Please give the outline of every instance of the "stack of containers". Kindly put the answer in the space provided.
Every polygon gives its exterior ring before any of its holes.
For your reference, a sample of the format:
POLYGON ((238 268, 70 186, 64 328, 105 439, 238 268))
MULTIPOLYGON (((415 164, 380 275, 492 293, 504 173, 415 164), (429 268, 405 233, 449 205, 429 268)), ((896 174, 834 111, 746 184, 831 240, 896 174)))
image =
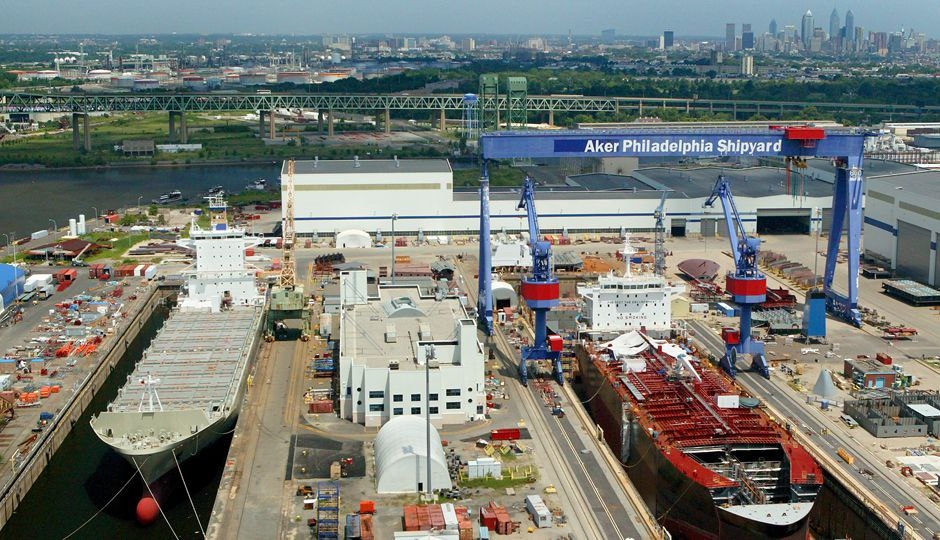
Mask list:
POLYGON ((360 540, 374 540, 373 523, 373 516, 370 514, 361 514, 360 517, 360 540))
POLYGON ((466 507, 459 506, 455 508, 456 515, 458 522, 459 540, 474 540, 472 519, 470 517, 468 508, 466 507))
POLYGON ((331 377, 334 370, 334 362, 332 357, 325 357, 323 358, 318 358, 314 360, 314 377, 331 377))
POLYGON ((345 538, 348 540, 361 540, 361 527, 360 516, 356 514, 350 514, 346 516, 345 533, 345 538))
POLYGON ((404 531, 419 531, 420 529, 417 506, 415 505, 406 505, 404 508, 403 525, 404 531))

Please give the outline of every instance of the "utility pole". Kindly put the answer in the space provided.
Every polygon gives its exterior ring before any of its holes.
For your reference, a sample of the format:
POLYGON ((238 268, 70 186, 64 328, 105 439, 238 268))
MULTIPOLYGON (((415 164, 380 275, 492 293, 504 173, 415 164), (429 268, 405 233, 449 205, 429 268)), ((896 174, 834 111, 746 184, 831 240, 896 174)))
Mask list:
POLYGON ((434 345, 427 345, 425 348, 425 363, 426 385, 426 491, 427 501, 430 502, 432 494, 431 471, 431 429, 430 406, 430 361, 436 358, 434 345))

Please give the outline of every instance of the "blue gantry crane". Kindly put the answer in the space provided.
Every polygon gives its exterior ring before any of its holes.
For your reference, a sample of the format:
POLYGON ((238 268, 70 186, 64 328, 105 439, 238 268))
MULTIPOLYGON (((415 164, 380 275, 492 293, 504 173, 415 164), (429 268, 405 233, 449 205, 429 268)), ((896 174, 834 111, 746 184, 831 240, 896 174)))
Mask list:
POLYGON ((563 384, 563 375, 561 361, 562 339, 558 336, 548 336, 547 327, 547 313, 550 309, 559 305, 560 291, 559 282, 554 274, 550 242, 541 238, 535 204, 534 182, 526 175, 517 209, 525 209, 527 213, 530 251, 532 258, 532 275, 523 277, 520 288, 521 295, 534 315, 534 340, 531 346, 523 347, 519 367, 520 381, 527 385, 528 375, 528 361, 549 360, 553 366, 553 375, 558 384, 563 384))
POLYGON ((719 175, 711 194, 704 203, 706 207, 711 207, 717 199, 721 201, 727 228, 735 269, 726 275, 726 289, 733 299, 740 307, 740 329, 726 328, 722 329, 722 337, 727 350, 719 365, 733 378, 736 374, 736 364, 737 354, 750 354, 752 359, 752 368, 766 378, 770 377, 762 342, 752 340, 751 335, 752 308, 766 300, 766 278, 757 268, 757 258, 761 241, 757 238, 748 236, 734 201, 729 182, 723 175, 719 175))

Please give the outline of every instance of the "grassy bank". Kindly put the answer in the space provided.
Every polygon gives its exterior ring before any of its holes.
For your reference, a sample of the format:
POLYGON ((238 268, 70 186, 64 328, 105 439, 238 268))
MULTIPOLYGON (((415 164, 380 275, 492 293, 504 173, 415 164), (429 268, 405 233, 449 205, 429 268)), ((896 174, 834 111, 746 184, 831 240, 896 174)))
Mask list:
MULTIPOLYGON (((295 126, 304 130, 286 131, 279 125, 279 135, 289 137, 293 142, 280 145, 265 145, 263 140, 257 136, 257 121, 249 121, 238 115, 204 115, 193 113, 187 114, 188 144, 202 144, 202 149, 194 152, 160 153, 153 157, 127 157, 113 149, 125 140, 152 140, 157 144, 170 144, 167 113, 122 113, 91 118, 91 151, 73 150, 71 128, 23 138, 7 139, 0 143, 0 166, 12 164, 43 165, 47 167, 83 167, 113 164, 161 164, 165 163, 190 164, 220 160, 235 160, 282 159, 290 157, 311 157, 316 155, 323 159, 340 159, 362 154, 365 143, 345 144, 319 138, 314 126, 295 126)), ((392 151, 401 158, 446 156, 449 149, 427 144, 407 144, 392 151)))

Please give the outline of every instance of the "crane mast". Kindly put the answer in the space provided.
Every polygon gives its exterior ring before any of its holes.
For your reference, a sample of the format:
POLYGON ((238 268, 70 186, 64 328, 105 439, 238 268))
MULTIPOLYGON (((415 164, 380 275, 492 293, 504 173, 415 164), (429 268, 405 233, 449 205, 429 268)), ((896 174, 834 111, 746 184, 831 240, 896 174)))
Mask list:
MULTIPOLYGON (((654 211, 655 226, 654 249, 654 274, 661 277, 665 275, 666 262, 665 261, 665 242, 664 207, 668 192, 663 190, 658 207, 654 211)), ((627 261, 628 266, 630 261, 627 261)))
POLYGON ((547 314, 550 309, 559 305, 560 290, 559 283, 553 272, 550 242, 544 240, 540 237, 534 194, 534 182, 527 176, 524 182, 519 204, 516 209, 526 209, 529 231, 529 242, 533 268, 532 275, 523 277, 520 289, 521 294, 534 316, 534 344, 522 348, 519 370, 521 383, 527 384, 528 376, 528 361, 548 360, 552 362, 554 379, 560 384, 564 384, 561 360, 562 339, 558 336, 548 336, 547 327, 547 314))
POLYGON ((760 245, 760 239, 748 236, 733 198, 729 182, 720 174, 711 194, 703 205, 711 207, 716 199, 721 201, 728 232, 728 236, 735 267, 734 271, 726 274, 726 289, 735 303, 739 304, 741 313, 739 329, 727 328, 722 329, 722 337, 727 351, 719 364, 733 378, 736 374, 736 359, 738 354, 750 354, 752 359, 752 369, 769 379, 769 371, 764 354, 763 343, 751 339, 751 324, 753 308, 766 300, 766 278, 757 268, 757 257, 760 245))

